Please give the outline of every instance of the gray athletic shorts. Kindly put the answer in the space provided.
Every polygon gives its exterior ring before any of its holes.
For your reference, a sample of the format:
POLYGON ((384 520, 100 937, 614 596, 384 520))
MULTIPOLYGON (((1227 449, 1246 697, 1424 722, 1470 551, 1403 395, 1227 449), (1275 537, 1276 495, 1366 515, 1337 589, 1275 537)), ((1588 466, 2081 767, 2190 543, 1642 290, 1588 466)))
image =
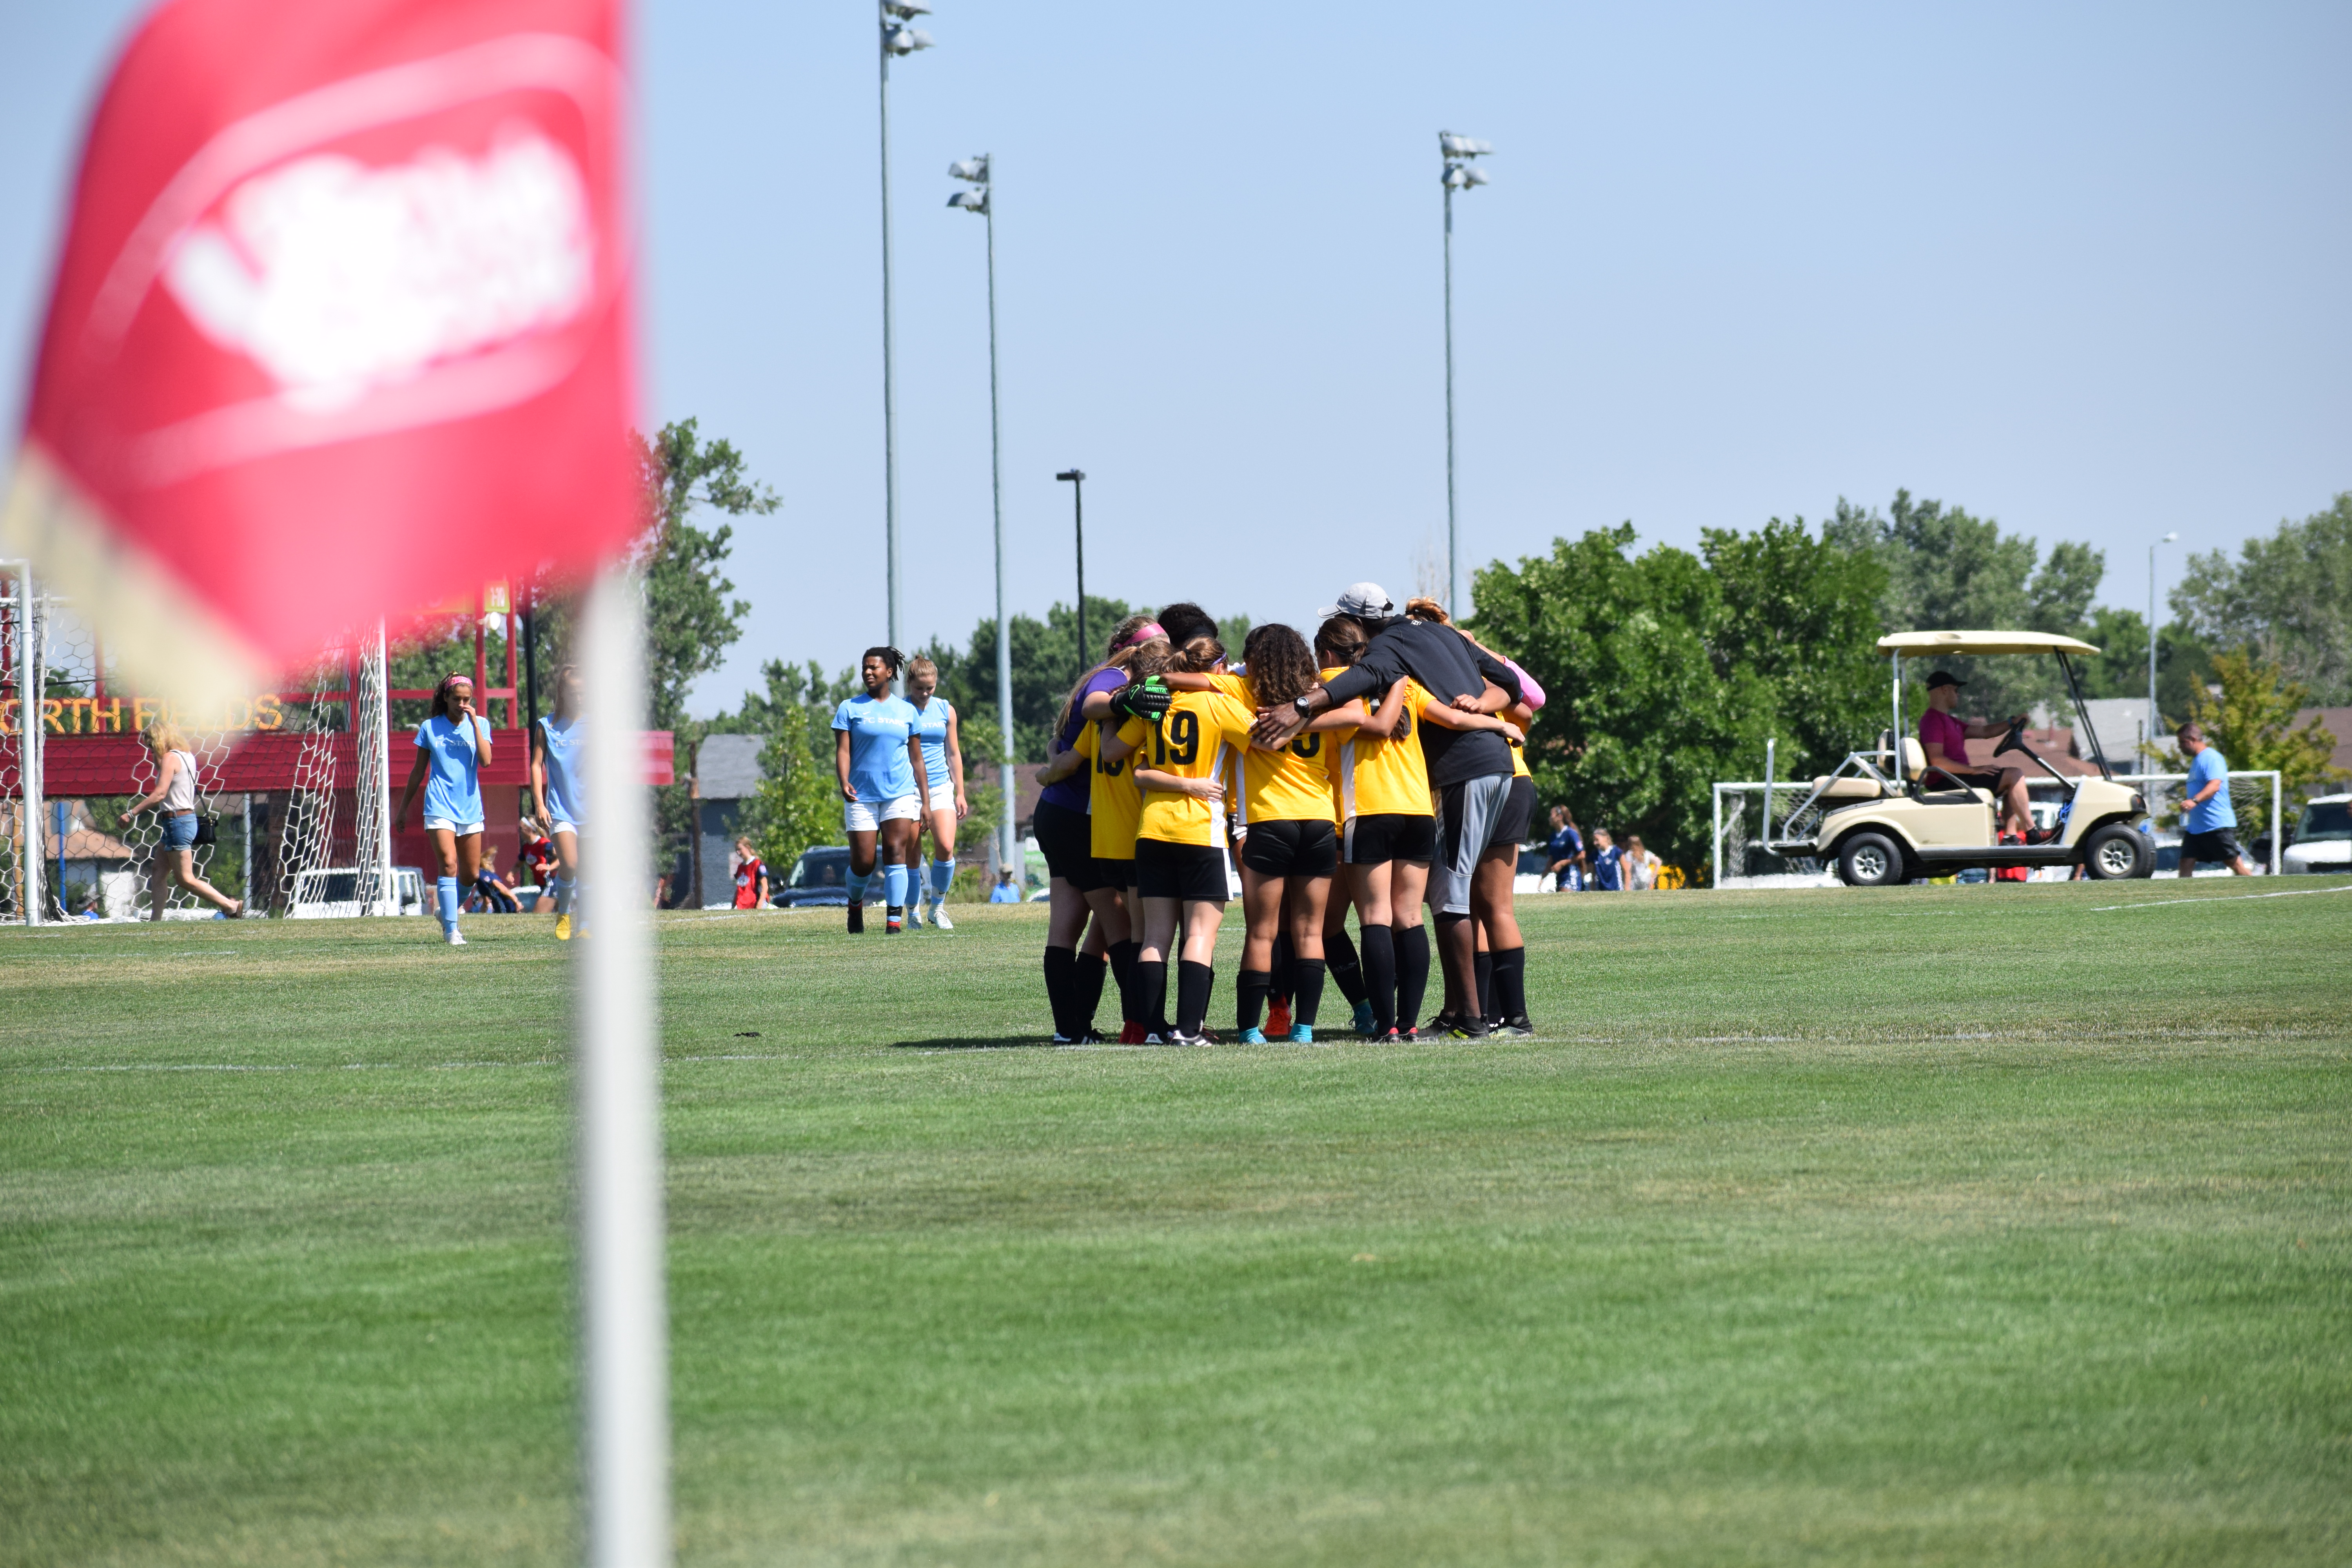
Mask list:
POLYGON ((1514 777, 1501 773, 1445 786, 1439 792, 1436 815, 1436 853, 1430 870, 1426 896, 1429 907, 1441 913, 1468 914, 1470 910, 1470 888, 1476 863, 1492 843, 1514 843, 1517 836, 1508 820, 1514 777))

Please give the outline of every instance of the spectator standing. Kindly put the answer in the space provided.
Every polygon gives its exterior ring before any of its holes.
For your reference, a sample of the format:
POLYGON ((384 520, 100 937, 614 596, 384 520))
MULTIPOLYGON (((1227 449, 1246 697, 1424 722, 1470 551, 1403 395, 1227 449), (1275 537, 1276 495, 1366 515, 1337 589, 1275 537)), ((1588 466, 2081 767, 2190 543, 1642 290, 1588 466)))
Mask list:
POLYGON ((1550 816, 1553 831, 1548 846, 1549 871, 1554 877, 1557 890, 1581 890, 1584 881, 1584 847, 1582 837, 1568 805, 1554 806, 1550 816))
POLYGON ((1021 890, 1014 881, 1013 873, 1010 868, 1000 869, 999 879, 991 891, 989 901, 992 903, 1018 903, 1022 901, 1021 890))
POLYGON ((1627 890, 1654 890, 1662 861, 1654 853, 1647 851, 1638 835, 1629 835, 1622 855, 1622 876, 1627 890))
POLYGON ((770 873, 747 837, 740 837, 734 843, 733 907, 740 910, 754 910, 772 907, 770 873))
POLYGON ((1592 836, 1594 847, 1591 856, 1592 869, 1591 885, 1595 890, 1615 891, 1623 889, 1622 872, 1623 852, 1614 845, 1612 834, 1606 828, 1595 828, 1592 836))
POLYGON ((2228 764, 2222 753, 2206 739, 2200 726, 2192 721, 2182 725, 2177 733, 2180 749, 2192 758, 2184 789, 2183 830, 2179 876, 2190 877, 2199 859, 2223 863, 2237 876, 2252 876, 2253 871, 2233 837, 2237 820, 2228 792, 2228 764))

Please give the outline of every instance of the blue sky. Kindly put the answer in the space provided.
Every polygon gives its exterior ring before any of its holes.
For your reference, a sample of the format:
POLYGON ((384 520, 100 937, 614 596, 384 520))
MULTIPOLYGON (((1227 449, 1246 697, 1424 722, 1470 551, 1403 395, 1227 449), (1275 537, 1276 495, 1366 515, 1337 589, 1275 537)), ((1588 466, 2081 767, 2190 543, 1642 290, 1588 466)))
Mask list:
MULTIPOLYGON (((1011 603, 1024 612, 1071 595, 1067 465, 1088 471, 1088 583, 1098 592, 1299 620, 1360 576, 1405 594, 1444 544, 1438 128, 1492 140, 1494 184, 1462 199, 1455 242, 1465 561, 1544 552, 1554 536, 1632 520, 1647 542, 1890 497, 1897 486, 2108 552, 2107 602, 2145 603, 2147 543, 2177 529, 2183 549, 2229 548, 2352 487, 2352 7, 2305 5, 1543 7, 1511 15, 1402 6, 937 5, 934 48, 894 68, 902 505, 910 635, 962 637, 991 607, 987 352, 982 224, 944 208, 951 158, 996 154, 1011 603)), ((785 506, 740 530, 733 574, 754 615, 698 706, 728 705, 771 656, 842 665, 882 634, 882 479, 874 18, 868 5, 654 0, 637 12, 649 247, 645 317, 647 420, 693 416, 741 447, 785 506)), ((0 411, 15 421, 79 126, 135 5, 87 0, 72 7, 13 6, 0 78, 0 411)))

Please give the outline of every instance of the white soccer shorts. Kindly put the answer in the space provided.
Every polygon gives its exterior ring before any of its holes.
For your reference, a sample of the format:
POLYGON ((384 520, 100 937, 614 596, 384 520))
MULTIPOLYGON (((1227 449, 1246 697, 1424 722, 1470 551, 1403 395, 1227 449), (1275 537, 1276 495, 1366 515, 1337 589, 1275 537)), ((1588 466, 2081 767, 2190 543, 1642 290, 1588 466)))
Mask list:
POLYGON ((894 820, 919 820, 921 812, 920 796, 910 794, 884 802, 877 812, 873 804, 863 800, 845 803, 845 827, 848 832, 877 832, 880 823, 894 820))

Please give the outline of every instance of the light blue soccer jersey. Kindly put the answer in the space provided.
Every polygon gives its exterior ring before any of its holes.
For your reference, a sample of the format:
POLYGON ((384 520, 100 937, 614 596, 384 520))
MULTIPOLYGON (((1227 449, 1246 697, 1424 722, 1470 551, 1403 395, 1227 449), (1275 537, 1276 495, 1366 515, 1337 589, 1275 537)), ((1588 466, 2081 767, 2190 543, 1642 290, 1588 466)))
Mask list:
POLYGON ((2217 747, 2209 745, 2192 759, 2183 791, 2190 796, 2218 780, 2223 786, 2207 800, 2190 808, 2183 818, 2183 831, 2199 834, 2238 825, 2227 785, 2228 769, 2226 760, 2217 747))
POLYGON ((478 746, 474 721, 456 723, 436 713, 419 725, 415 737, 415 747, 427 753, 429 771, 425 795, 424 817, 451 821, 460 826, 484 821, 485 814, 478 779, 478 746))
POLYGON ((859 801, 872 805, 918 793, 907 752, 907 741, 920 719, 915 708, 903 698, 889 694, 878 700, 862 693, 840 703, 831 726, 850 737, 850 781, 859 801))
POLYGON ((917 718, 914 731, 921 742, 929 789, 936 804, 940 792, 951 790, 951 780, 946 749, 950 719, 952 715, 951 704, 934 694, 926 704, 916 709, 917 718))
POLYGON ((584 826, 584 716, 577 715, 561 724, 551 714, 538 721, 543 736, 544 797, 551 826, 567 823, 575 827, 584 826))

